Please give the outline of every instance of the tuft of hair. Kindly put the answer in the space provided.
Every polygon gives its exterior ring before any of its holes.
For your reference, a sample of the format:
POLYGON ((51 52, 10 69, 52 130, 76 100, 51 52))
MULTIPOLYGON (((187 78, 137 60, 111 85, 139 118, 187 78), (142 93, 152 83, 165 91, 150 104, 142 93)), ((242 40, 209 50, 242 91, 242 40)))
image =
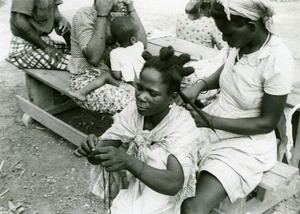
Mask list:
POLYGON ((138 30, 138 27, 135 21, 132 17, 128 16, 120 16, 115 18, 114 18, 111 23, 111 33, 112 35, 119 44, 128 43, 131 39, 133 37, 137 34, 138 30))
POLYGON ((175 52, 172 46, 164 47, 160 48, 159 56, 153 56, 147 51, 143 52, 143 56, 146 61, 141 72, 142 72, 147 68, 151 68, 156 70, 161 73, 162 77, 162 82, 167 85, 169 94, 179 91, 182 79, 183 76, 187 76, 194 72, 194 68, 190 67, 183 68, 183 66, 186 62, 190 61, 190 56, 187 54, 183 54, 179 56, 174 55, 175 52))
POLYGON ((145 61, 146 61, 152 58, 152 55, 149 51, 145 50, 144 52, 143 50, 142 56, 145 61))

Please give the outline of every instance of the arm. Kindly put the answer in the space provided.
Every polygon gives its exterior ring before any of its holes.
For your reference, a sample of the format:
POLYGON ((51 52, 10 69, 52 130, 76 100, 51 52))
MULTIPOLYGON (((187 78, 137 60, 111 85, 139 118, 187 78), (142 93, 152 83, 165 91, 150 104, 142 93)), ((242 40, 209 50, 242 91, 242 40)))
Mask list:
POLYGON ((165 170, 155 168, 148 165, 144 163, 135 157, 129 155, 123 151, 114 147, 102 147, 97 151, 98 153, 97 158, 101 159, 102 161, 101 165, 109 172, 119 171, 124 169, 130 172, 146 185, 153 190, 162 194, 169 195, 173 195, 177 194, 182 187, 184 179, 183 171, 179 162, 173 155, 169 155, 167 163, 167 169, 165 170))
POLYGON ((121 71, 118 71, 112 70, 111 73, 114 79, 115 78, 117 80, 121 80, 122 76, 122 75, 121 71))
MULTIPOLYGON (((237 134, 246 135, 264 134, 273 131, 276 127, 278 123, 284 109, 286 103, 287 95, 276 96, 265 93, 262 103, 262 109, 261 114, 257 117, 251 118, 247 118, 231 119, 213 116, 203 112, 210 121, 214 128, 226 131, 237 134)), ((205 127, 206 125, 202 119, 194 112, 192 112, 194 118, 198 127, 205 127)))
POLYGON ((20 13, 13 12, 11 15, 11 28, 15 28, 18 33, 19 34, 15 36, 18 36, 29 42, 34 45, 43 50, 49 55, 54 58, 58 60, 60 60, 62 56, 61 52, 55 48, 46 44, 32 27, 28 21, 28 16, 20 13))
MULTIPOLYGON (((106 45, 106 35, 107 21, 106 17, 97 17, 96 24, 95 22, 95 27, 92 38, 91 38, 86 47, 83 51, 83 54, 86 59, 90 64, 94 66, 98 66, 102 58, 106 45)), ((100 0, 96 0, 96 4, 95 5, 97 12, 98 15, 103 16, 107 16, 109 13, 113 5, 113 1, 100 0)))
POLYGON ((135 19, 139 27, 139 33, 140 37, 139 39, 144 45, 145 50, 147 47, 147 35, 143 25, 138 15, 138 14, 135 9, 133 3, 133 1, 129 0, 124 1, 124 2, 126 6, 130 16, 135 19))
POLYGON ((69 23, 65 17, 63 17, 58 9, 58 7, 59 6, 55 5, 55 13, 54 17, 55 25, 55 30, 57 34, 63 37, 69 48, 69 50, 71 45, 70 42, 70 38, 71 34, 70 32, 71 28, 71 24, 69 23))
POLYGON ((10 20, 11 28, 17 29, 15 30, 19 33, 16 36, 20 37, 27 41, 43 50, 47 47, 47 45, 40 37, 37 33, 32 27, 28 21, 29 16, 20 13, 14 12, 12 12, 11 15, 11 22, 10 20))
POLYGON ((193 102, 196 100, 199 95, 200 92, 203 91, 215 89, 219 88, 219 81, 220 75, 223 69, 224 65, 222 65, 222 66, 218 68, 216 72, 215 72, 210 76, 206 78, 203 79, 204 81, 199 80, 199 81, 190 87, 184 90, 183 93, 193 102))

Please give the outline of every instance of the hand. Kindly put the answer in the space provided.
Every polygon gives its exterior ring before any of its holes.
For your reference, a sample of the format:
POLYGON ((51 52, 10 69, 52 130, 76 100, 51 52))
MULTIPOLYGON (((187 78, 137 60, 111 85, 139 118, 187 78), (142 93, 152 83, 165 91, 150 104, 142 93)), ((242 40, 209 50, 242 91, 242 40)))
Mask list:
POLYGON ((106 171, 111 172, 119 171, 127 168, 129 159, 131 158, 135 158, 126 153, 125 151, 115 147, 111 146, 107 146, 105 147, 101 147, 94 150, 90 156, 91 159, 92 157, 94 161, 99 161, 104 168, 105 166, 106 171))
POLYGON ((67 32, 71 30, 71 26, 69 22, 68 22, 66 18, 62 17, 60 21, 58 22, 58 26, 55 27, 55 30, 58 35, 62 36, 67 32))
POLYGON ((101 15, 105 16, 109 14, 112 8, 115 3, 115 1, 109 0, 96 0, 95 6, 97 11, 97 14, 100 15, 101 15))
MULTIPOLYGON (((189 110, 192 116, 193 117, 197 127, 208 127, 208 125, 206 123, 198 113, 189 105, 185 108, 187 108, 187 110, 189 110)), ((203 111, 199 109, 202 113, 208 120, 211 124, 212 118, 213 116, 210 115, 203 111)))
POLYGON ((127 5, 131 4, 132 3, 134 2, 131 0, 122 0, 120 1, 127 5))
MULTIPOLYGON (((196 102, 195 101, 198 95, 198 92, 195 85, 193 85, 189 87, 182 91, 183 94, 187 96, 186 97, 192 102, 196 102)), ((180 96, 178 96, 175 101, 177 105, 183 106, 187 105, 180 96)))
POLYGON ((44 50, 45 53, 47 54, 51 57, 58 61, 60 61, 62 59, 63 55, 59 50, 53 47, 48 45, 44 50))
POLYGON ((78 153, 79 155, 87 157, 92 154, 92 153, 95 149, 98 141, 98 139, 95 135, 91 134, 81 143, 81 144, 77 149, 75 152, 76 156, 78 153))

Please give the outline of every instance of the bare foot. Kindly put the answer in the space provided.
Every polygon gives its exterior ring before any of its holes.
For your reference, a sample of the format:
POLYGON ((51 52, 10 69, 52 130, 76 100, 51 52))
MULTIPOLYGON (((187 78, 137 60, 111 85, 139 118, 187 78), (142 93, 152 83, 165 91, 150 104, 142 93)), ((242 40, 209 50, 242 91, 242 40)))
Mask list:
POLYGON ((75 91, 70 90, 69 92, 68 90, 68 94, 77 99, 81 101, 85 101, 86 100, 86 96, 81 93, 80 90, 73 90, 75 91))

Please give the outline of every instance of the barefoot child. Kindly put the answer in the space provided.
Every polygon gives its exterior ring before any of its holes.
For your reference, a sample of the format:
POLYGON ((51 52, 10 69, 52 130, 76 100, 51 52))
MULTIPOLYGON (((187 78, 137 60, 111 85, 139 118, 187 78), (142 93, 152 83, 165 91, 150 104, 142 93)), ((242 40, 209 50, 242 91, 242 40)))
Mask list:
POLYGON ((102 86, 107 83, 118 87, 122 85, 122 87, 129 85, 124 83, 129 83, 131 88, 134 80, 139 74, 145 61, 142 57, 142 53, 146 44, 143 44, 140 40, 138 25, 137 25, 132 17, 128 16, 120 16, 112 20, 111 27, 111 33, 113 38, 119 43, 120 47, 112 50, 110 53, 111 72, 106 72, 101 75, 101 77, 97 78, 92 81, 82 89, 68 92, 69 94, 79 100, 84 101, 86 100, 86 96, 92 91, 102 86))

